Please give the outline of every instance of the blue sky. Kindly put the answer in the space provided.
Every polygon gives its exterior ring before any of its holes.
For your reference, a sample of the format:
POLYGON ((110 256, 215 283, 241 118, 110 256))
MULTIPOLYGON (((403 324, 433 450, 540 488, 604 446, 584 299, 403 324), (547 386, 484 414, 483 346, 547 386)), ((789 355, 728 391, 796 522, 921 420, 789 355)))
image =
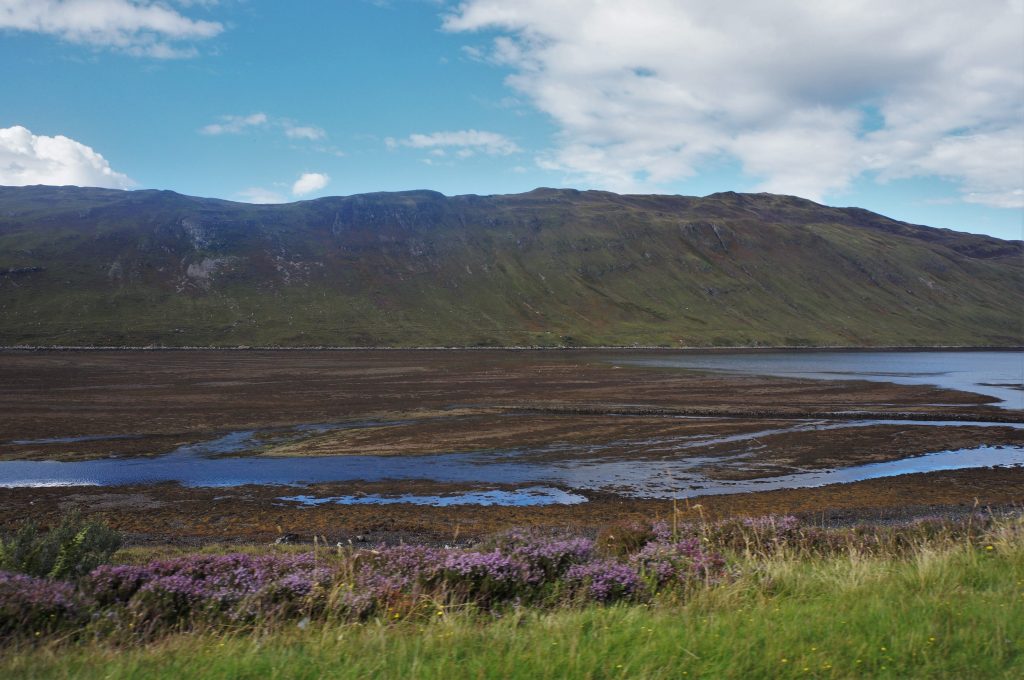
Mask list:
POLYGON ((188 194, 249 201, 290 201, 326 195, 427 188, 449 194, 522 192, 541 185, 700 195, 726 190, 792 193, 833 205, 857 205, 904 220, 1012 238, 1024 238, 1024 14, 1019 1, 984 0, 971 4, 934 0, 896 9, 878 0, 854 0, 825 8, 789 0, 737 2, 731 14, 709 1, 644 0, 615 4, 583 0, 434 2, 429 0, 272 2, 268 0, 0 0, 0 58, 5 75, 0 97, 0 184, 68 183, 127 188, 166 188, 188 194))

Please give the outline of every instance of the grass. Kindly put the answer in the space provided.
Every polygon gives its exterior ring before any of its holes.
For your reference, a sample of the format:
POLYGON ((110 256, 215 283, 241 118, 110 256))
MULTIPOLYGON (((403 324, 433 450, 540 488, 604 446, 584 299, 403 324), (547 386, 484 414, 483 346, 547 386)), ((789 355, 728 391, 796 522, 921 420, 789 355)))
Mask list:
POLYGON ((449 610, 413 621, 378 619, 359 624, 289 624, 260 631, 209 630, 171 636, 149 646, 120 647, 109 642, 48 642, 10 646, 0 661, 0 676, 16 678, 322 678, 621 678, 845 678, 1018 678, 1024 676, 1024 542, 1018 530, 994 532, 981 543, 923 544, 902 555, 850 553, 824 558, 790 550, 768 556, 749 554, 739 562, 735 580, 693 592, 684 603, 661 598, 651 603, 549 610, 511 609, 499 616, 464 610, 449 610))

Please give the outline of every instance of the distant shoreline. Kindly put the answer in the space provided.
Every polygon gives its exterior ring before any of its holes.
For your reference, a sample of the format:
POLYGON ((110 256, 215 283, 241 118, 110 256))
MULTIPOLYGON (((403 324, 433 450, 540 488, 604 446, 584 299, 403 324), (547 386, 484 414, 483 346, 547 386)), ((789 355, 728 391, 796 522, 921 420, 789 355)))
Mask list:
POLYGON ((78 345, 2 345, 0 351, 104 351, 153 352, 176 351, 235 351, 239 352, 272 351, 328 351, 351 352, 376 351, 513 351, 629 351, 707 353, 766 353, 799 351, 814 352, 892 352, 997 351, 1024 352, 1024 345, 995 346, 930 345, 926 346, 854 346, 850 345, 824 346, 725 346, 711 347, 697 346, 675 347, 634 345, 552 346, 419 346, 412 347, 392 346, 242 346, 186 346, 140 345, 118 346, 78 345))

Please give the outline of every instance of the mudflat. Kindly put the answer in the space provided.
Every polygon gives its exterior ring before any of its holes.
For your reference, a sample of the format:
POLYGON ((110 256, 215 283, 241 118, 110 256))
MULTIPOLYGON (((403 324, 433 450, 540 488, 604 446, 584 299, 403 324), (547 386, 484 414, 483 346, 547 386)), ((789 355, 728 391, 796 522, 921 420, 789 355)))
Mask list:
MULTIPOLYGON (((28 351, 0 351, 0 460, 85 460, 159 455, 235 431, 256 430, 253 447, 221 455, 315 458, 319 456, 427 456, 457 452, 513 451, 533 465, 561 465, 573 460, 653 461, 699 452, 701 473, 722 480, 756 478, 894 460, 937 451, 982 446, 1022 446, 1021 413, 998 408, 982 395, 927 386, 903 386, 883 382, 816 380, 724 374, 626 364, 620 358, 651 355, 651 350, 532 350, 28 351), (312 424, 336 424, 277 437, 273 431, 312 424)), ((0 525, 11 526, 30 512, 43 518, 69 505, 76 505, 147 541, 264 540, 280 532, 341 538, 374 532, 445 539, 523 523, 592 525, 631 515, 679 511, 679 505, 610 490, 583 492, 589 501, 580 505, 520 508, 475 506, 333 505, 304 506, 280 499, 305 492, 317 495, 446 493, 475 487, 419 479, 319 483, 304 490, 272 485, 195 488, 166 484, 96 487, 0 489, 0 525)), ((817 488, 726 495, 686 501, 716 513, 877 513, 905 506, 958 508, 978 502, 1005 505, 1024 501, 1024 476, 1019 469, 981 469, 916 474, 817 488)))
MULTIPOLYGON (((930 418, 999 419, 1007 415, 981 394, 865 381, 814 381, 768 377, 720 375, 690 371, 630 366, 613 362, 628 351, 355 350, 223 351, 0 351, 0 458, 13 459, 158 454, 181 442, 198 441, 222 431, 366 419, 421 418, 420 424, 401 431, 400 437, 416 443, 397 448, 396 453, 432 451, 459 444, 460 437, 482 437, 481 445, 499 446, 506 442, 543 441, 566 434, 585 437, 595 428, 595 416, 670 412, 763 419, 856 411, 884 415, 908 413, 930 418), (458 434, 458 415, 500 414, 575 415, 586 428, 550 418, 507 418, 486 425, 487 436, 470 420, 473 435, 458 434), (85 441, 38 443, 41 439, 80 438, 85 441), (562 433, 543 433, 555 422, 562 433)), ((396 430, 380 431, 380 450, 393 449, 396 430)), ((627 430, 634 424, 603 422, 604 436, 613 437, 618 426, 627 430)))

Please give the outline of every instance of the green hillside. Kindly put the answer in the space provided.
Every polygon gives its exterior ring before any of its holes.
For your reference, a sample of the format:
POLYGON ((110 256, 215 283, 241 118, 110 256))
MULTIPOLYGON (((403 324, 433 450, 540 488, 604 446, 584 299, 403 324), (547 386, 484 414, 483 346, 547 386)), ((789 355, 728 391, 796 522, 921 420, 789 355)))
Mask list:
POLYGON ((911 225, 858 209, 835 209, 786 195, 721 193, 702 198, 674 196, 624 196, 604 192, 540 189, 520 195, 447 197, 427 190, 334 197, 283 205, 253 205, 190 197, 166 191, 131 191, 38 186, 0 189, 0 345, 565 345, 1021 345, 1024 302, 1024 243, 911 225))

